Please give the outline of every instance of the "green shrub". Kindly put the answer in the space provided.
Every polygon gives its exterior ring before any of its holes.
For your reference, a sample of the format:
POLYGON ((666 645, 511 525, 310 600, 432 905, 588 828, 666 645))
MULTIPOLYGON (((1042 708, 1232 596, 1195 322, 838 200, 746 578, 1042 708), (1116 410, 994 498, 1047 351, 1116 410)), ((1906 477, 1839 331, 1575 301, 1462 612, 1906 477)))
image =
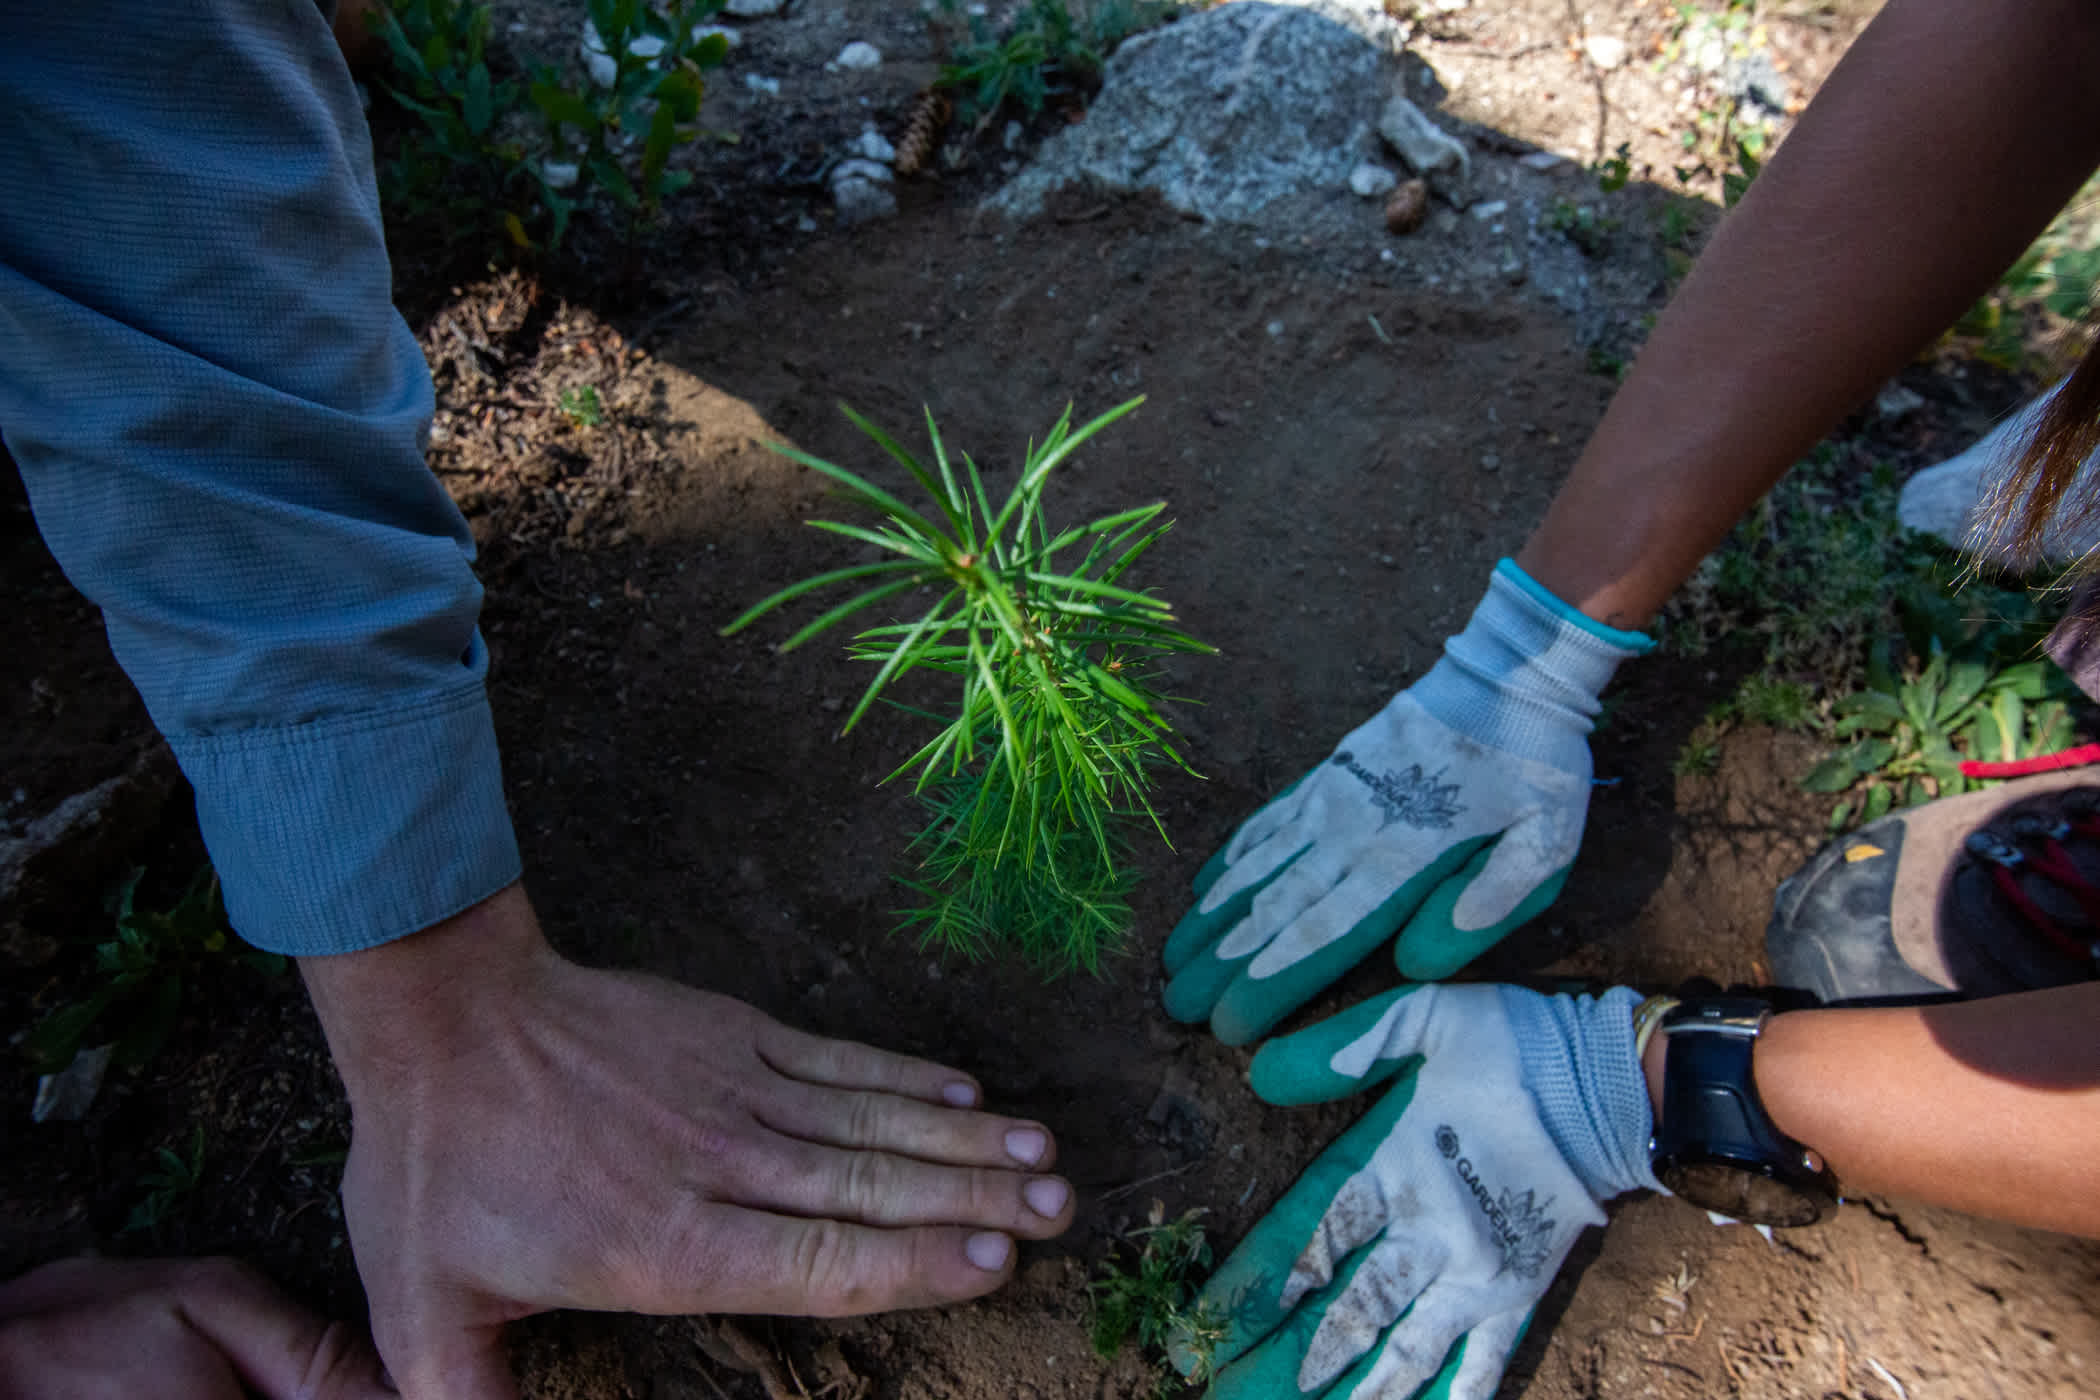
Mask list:
POLYGON ((1032 118, 1053 95, 1095 87, 1108 56, 1128 37, 1172 19, 1181 7, 1173 0, 1095 0, 1075 13, 1066 0, 1028 0, 1004 33, 994 32, 981 15, 958 18, 958 0, 942 0, 941 10, 950 29, 961 28, 964 36, 953 43, 951 60, 942 67, 937 85, 956 92, 961 118, 983 125, 1010 103, 1032 118))
POLYGON ((113 938, 96 945, 93 991, 52 1011, 26 1036, 25 1047, 36 1068, 46 1073, 65 1069, 83 1047, 113 1042, 113 1062, 121 1066, 140 1066, 159 1052, 177 1022, 187 987, 202 979, 223 976, 237 966, 276 975, 286 967, 285 958, 246 947, 229 934, 216 876, 208 866, 198 872, 176 903, 165 911, 140 910, 135 896, 143 871, 134 870, 111 901, 117 927, 113 938))
POLYGON ((643 0, 589 0, 587 10, 615 72, 611 86, 599 87, 586 75, 573 85, 556 64, 535 63, 527 80, 497 75, 487 48, 492 12, 485 0, 394 0, 373 17, 386 45, 390 69, 380 86, 414 121, 381 169, 381 191, 390 219, 431 230, 446 248, 478 242, 520 250, 561 246, 573 215, 603 193, 634 223, 655 216, 664 198, 689 184, 691 173, 668 168, 672 151, 695 140, 703 71, 721 64, 728 48, 724 36, 699 32, 725 0, 671 0, 659 8, 643 0), (544 133, 543 143, 529 140, 535 118, 544 133))

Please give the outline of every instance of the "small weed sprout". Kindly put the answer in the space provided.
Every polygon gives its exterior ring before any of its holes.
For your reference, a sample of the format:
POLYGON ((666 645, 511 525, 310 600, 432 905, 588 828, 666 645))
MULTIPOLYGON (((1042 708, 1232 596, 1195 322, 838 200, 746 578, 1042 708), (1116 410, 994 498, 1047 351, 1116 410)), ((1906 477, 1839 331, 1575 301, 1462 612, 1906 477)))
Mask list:
POLYGON ((1153 1201, 1146 1225, 1130 1231, 1098 1266, 1088 1288, 1091 1305, 1090 1339, 1098 1356, 1111 1359, 1128 1342, 1135 1341, 1157 1371, 1162 1394, 1181 1381, 1201 1385, 1213 1379, 1215 1351, 1225 1338, 1228 1322, 1207 1306, 1195 1302, 1200 1282, 1192 1276, 1208 1271, 1213 1259, 1202 1221, 1205 1211, 1197 1207, 1168 1222, 1163 1202, 1153 1201), (1166 1357, 1170 1344, 1195 1364, 1184 1378, 1166 1357))
POLYGON ((1615 193, 1623 189, 1630 183, 1632 171, 1631 147, 1629 142, 1622 142, 1616 147, 1612 156, 1596 163, 1593 168, 1600 192, 1606 194, 1615 193))
POLYGON ((590 428, 600 426, 604 420, 603 404, 596 386, 586 385, 562 390, 558 398, 558 405, 572 426, 578 428, 590 428))
POLYGON ((1616 227, 1616 221, 1601 216, 1595 208, 1565 199, 1555 201, 1541 221, 1545 230, 1562 235, 1588 258, 1599 258, 1607 251, 1611 234, 1616 227))
POLYGON ((26 1036, 25 1047, 39 1071, 52 1072, 65 1068, 84 1046, 114 1042, 113 1062, 134 1068, 156 1055, 175 1026, 187 984, 240 965, 275 975, 287 965, 284 957, 245 947, 228 934, 216 876, 208 866, 198 872, 176 904, 166 911, 139 910, 135 893, 143 872, 134 869, 112 901, 117 934, 96 947, 94 967, 98 986, 88 996, 53 1010, 26 1036))
POLYGON ((156 1232, 178 1206, 202 1184, 205 1159, 205 1133, 201 1123, 194 1126, 186 1155, 163 1145, 154 1153, 155 1167, 141 1176, 139 1184, 147 1188, 147 1194, 131 1210, 122 1233, 156 1232))
POLYGON ((1703 721, 1684 742, 1673 760, 1672 771, 1676 777, 1709 776, 1718 771, 1721 757, 1720 727, 1713 718, 1703 721))
POLYGON ((1140 817, 1165 835, 1148 796, 1155 764, 1185 767, 1151 684, 1162 656, 1214 650, 1177 629, 1168 603, 1119 581, 1168 528, 1159 502, 1053 530, 1042 500, 1052 473, 1089 439, 1143 402, 1135 398, 1073 430, 1070 410, 1028 451, 1010 495, 996 507, 972 458, 952 461, 929 412, 930 467, 850 407, 847 418, 908 471, 933 504, 923 512, 864 477, 788 446, 773 449, 823 474, 883 518, 875 527, 819 519, 814 527, 874 546, 890 557, 822 573, 770 595, 723 630, 731 634, 803 595, 848 582, 861 590, 804 625, 781 645, 788 650, 866 609, 913 592, 933 599, 914 619, 868 626, 851 640, 848 654, 875 667, 875 674, 842 726, 849 733, 898 680, 916 669, 946 674, 959 689, 937 732, 889 777, 912 773, 931 820, 914 844, 924 877, 905 881, 925 902, 904 920, 926 943, 977 956, 996 938, 1011 938, 1045 970, 1093 969, 1128 927, 1122 826, 1140 817))

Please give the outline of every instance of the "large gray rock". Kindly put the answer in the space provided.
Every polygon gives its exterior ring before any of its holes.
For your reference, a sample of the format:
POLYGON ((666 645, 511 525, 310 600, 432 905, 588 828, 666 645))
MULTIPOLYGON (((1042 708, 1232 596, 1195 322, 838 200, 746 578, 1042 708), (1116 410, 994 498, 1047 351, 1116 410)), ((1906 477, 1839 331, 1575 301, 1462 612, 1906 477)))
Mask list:
POLYGON ((1153 190, 1176 209, 1210 220, 1253 222, 1266 207, 1293 196, 1347 189, 1351 173, 1374 149, 1371 131, 1389 90, 1390 68, 1378 48, 1343 25, 1301 8, 1244 0, 1193 16, 1127 42, 1108 63, 1101 92, 1084 121, 1046 141, 1032 164, 988 201, 990 207, 1022 218, 1038 213, 1048 193, 1065 184, 1084 183, 1124 191, 1153 190))

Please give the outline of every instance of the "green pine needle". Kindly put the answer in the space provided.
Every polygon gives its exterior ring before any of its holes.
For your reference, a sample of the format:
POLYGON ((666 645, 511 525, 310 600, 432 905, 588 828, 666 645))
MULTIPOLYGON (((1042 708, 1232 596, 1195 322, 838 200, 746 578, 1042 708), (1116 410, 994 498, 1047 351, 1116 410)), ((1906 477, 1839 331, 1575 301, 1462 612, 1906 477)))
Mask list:
POLYGON ((734 634, 784 605, 838 584, 858 590, 801 627, 780 646, 788 650, 866 610, 916 597, 933 600, 917 615, 864 626, 848 643, 849 655, 876 668, 840 731, 849 733, 900 678, 916 669, 945 674, 956 681, 949 709, 933 717, 941 728, 890 776, 910 774, 929 811, 929 825, 914 842, 921 868, 903 883, 923 901, 903 921, 924 943, 974 957, 1005 943, 1048 971, 1095 970, 1131 925, 1121 826, 1138 816, 1165 834, 1149 799, 1153 768, 1163 762, 1187 770, 1153 687, 1159 657, 1215 651, 1179 629, 1169 603, 1120 579, 1169 528, 1158 502, 1053 531, 1043 501, 1049 481, 1083 444, 1143 402, 1134 398, 1074 429, 1070 407, 1027 453, 1011 493, 994 507, 974 459, 960 453, 961 476, 929 412, 925 423, 934 463, 930 469, 884 429, 842 404, 846 416, 908 474, 932 505, 924 512, 860 474, 784 445, 773 449, 830 478, 851 500, 883 517, 875 527, 821 519, 812 526, 884 551, 884 560, 829 571, 775 592, 722 629, 734 634))

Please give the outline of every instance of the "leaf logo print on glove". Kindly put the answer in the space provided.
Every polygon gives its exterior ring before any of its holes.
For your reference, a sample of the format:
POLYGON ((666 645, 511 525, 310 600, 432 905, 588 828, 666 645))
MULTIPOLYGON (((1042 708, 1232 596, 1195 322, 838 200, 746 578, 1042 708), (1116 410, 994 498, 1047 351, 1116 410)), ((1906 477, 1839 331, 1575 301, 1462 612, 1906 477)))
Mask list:
POLYGON ((1418 829, 1448 830, 1466 809, 1457 799, 1460 784, 1439 782, 1446 770, 1427 775, 1419 762, 1402 771, 1374 772, 1356 761, 1349 750, 1338 751, 1329 762, 1350 773, 1370 789, 1373 803, 1384 814, 1379 831, 1397 822, 1418 829))

